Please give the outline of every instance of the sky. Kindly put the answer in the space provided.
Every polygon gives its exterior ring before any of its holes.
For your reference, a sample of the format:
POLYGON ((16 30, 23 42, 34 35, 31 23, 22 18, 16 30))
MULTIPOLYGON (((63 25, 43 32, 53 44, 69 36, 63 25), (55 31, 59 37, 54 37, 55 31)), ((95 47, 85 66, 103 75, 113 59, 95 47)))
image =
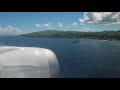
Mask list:
POLYGON ((85 32, 92 31, 90 32, 95 31, 112 30, 120 30, 120 12, 0 12, 0 35, 16 34, 20 34, 32 32, 47 30, 52 30, 69 31, 83 31, 85 32))

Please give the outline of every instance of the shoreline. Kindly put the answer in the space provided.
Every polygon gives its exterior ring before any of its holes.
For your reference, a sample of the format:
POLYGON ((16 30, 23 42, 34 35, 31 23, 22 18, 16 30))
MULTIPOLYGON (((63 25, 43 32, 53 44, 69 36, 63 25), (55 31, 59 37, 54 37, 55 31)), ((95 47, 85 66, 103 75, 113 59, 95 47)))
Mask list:
POLYGON ((63 31, 65 32, 61 31, 49 30, 44 30, 46 31, 31 32, 32 33, 23 34, 20 36, 29 37, 42 37, 57 38, 66 38, 81 39, 90 39, 101 40, 116 41, 120 41, 120 30, 116 31, 108 31, 94 32, 79 32, 73 31, 75 32, 71 31, 63 31))
POLYGON ((61 38, 74 39, 87 39, 100 40, 113 41, 120 41, 120 40, 114 39, 107 39, 95 38, 75 38, 69 37, 71 38, 67 37, 51 37, 47 36, 49 37, 45 36, 22 36, 25 37, 36 37, 40 38, 41 37, 54 38, 61 38))

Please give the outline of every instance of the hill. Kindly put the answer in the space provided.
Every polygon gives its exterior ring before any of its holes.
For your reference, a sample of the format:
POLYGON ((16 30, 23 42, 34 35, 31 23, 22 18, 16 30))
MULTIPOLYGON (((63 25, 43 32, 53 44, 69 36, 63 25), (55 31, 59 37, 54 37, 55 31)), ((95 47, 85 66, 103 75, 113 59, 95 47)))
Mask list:
POLYGON ((120 30, 116 31, 108 31, 94 32, 85 32, 71 31, 64 31, 50 30, 46 30, 44 31, 34 32, 26 34, 21 35, 21 36, 30 37, 47 37, 62 38, 82 38, 97 39, 103 39, 116 40, 120 40, 120 30))

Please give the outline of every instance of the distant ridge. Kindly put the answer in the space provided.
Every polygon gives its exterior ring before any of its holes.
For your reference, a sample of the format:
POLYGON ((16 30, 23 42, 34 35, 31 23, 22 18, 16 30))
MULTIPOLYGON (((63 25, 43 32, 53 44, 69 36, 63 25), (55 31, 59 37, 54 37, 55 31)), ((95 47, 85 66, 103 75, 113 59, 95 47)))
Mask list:
POLYGON ((100 39, 109 40, 107 39, 112 40, 120 40, 120 30, 114 31, 109 31, 105 30, 100 32, 86 32, 72 31, 67 31, 53 30, 47 30, 43 31, 33 32, 31 33, 23 34, 20 36, 31 37, 47 37, 62 38, 81 38, 96 39, 100 39))

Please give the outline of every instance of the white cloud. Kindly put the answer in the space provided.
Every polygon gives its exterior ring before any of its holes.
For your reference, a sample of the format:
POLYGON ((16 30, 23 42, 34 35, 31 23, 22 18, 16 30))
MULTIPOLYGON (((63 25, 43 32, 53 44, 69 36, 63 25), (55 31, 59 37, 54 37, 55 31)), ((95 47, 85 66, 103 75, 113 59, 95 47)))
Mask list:
POLYGON ((87 22, 88 23, 93 23, 106 24, 120 24, 120 12, 84 12, 83 18, 80 18, 79 20, 82 25, 85 25, 83 24, 87 22))
POLYGON ((72 26, 77 26, 78 24, 77 23, 73 23, 72 26))
POLYGON ((41 28, 41 25, 40 24, 36 24, 35 27, 40 28, 41 28))
POLYGON ((82 27, 84 28, 79 31, 86 32, 98 32, 98 30, 89 28, 90 27, 82 27))
POLYGON ((10 25, 9 26, 1 27, 0 28, 0 34, 22 34, 25 33, 21 30, 17 28, 10 25))
POLYGON ((46 28, 51 28, 51 22, 49 22, 47 23, 42 25, 38 24, 35 24, 35 27, 39 28, 43 28, 41 27, 46 28))
POLYGON ((62 27, 64 26, 60 23, 56 24, 59 26, 57 27, 62 27))
POLYGON ((48 28, 51 26, 48 24, 44 24, 43 27, 48 28))
POLYGON ((21 32, 23 31, 19 29, 15 27, 15 29, 14 27, 15 32, 21 32))
POLYGON ((14 28, 10 25, 5 27, 11 31, 14 31, 14 28))
POLYGON ((51 22, 47 22, 49 23, 43 24, 44 29, 45 28, 51 28, 51 22))

